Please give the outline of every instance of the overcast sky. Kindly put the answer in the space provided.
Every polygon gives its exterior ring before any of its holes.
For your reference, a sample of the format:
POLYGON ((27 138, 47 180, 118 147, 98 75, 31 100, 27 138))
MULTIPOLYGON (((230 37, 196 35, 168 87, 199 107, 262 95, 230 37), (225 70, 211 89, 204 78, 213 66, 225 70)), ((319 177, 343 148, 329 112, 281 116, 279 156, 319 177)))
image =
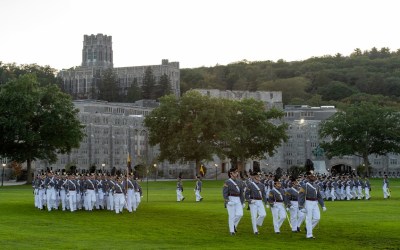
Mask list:
POLYGON ((303 60, 314 56, 333 55, 340 53, 347 56, 357 48, 368 51, 373 47, 387 47, 394 51, 400 48, 400 18, 399 11, 400 1, 394 0, 111 0, 0 0, 0 61, 7 63, 14 62, 18 64, 35 63, 61 69, 80 65, 83 40, 82 36, 101 33, 113 37, 114 67, 149 65, 161 64, 162 58, 180 62, 181 68, 209 67, 217 64, 224 65, 245 59, 249 61, 283 60, 288 61, 303 60))

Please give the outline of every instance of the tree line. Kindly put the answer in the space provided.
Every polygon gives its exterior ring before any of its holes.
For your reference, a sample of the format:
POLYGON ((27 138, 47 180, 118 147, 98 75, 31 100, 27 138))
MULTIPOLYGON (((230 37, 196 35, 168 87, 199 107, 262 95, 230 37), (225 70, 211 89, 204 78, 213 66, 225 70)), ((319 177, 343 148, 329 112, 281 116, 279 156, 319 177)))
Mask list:
POLYGON ((181 69, 181 93, 195 88, 229 90, 268 91, 283 91, 283 104, 302 104, 314 106, 327 105, 337 105, 354 96, 376 96, 391 105, 400 104, 400 49, 392 53, 389 48, 374 49, 363 51, 357 49, 349 56, 344 56, 340 54, 315 57, 302 61, 287 62, 283 60, 274 61, 258 61, 252 62, 245 60, 226 65, 217 65, 213 67, 202 67, 190 69, 181 69))

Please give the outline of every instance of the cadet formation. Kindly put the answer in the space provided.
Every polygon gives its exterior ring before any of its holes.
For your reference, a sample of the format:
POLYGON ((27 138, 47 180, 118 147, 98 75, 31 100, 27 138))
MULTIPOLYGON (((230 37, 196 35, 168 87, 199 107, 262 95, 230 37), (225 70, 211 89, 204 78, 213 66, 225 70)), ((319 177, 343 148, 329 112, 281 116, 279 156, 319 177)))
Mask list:
MULTIPOLYGON (((272 174, 264 174, 254 169, 247 177, 240 176, 239 170, 233 167, 228 171, 229 179, 224 182, 223 191, 224 206, 228 213, 228 227, 230 235, 236 235, 245 207, 250 213, 252 229, 255 235, 259 235, 259 228, 263 226, 267 213, 267 209, 271 210, 273 224, 271 228, 277 234, 281 233, 280 228, 286 220, 294 234, 302 231, 302 223, 307 239, 314 239, 313 230, 321 219, 320 208, 326 212, 325 201, 369 200, 371 187, 368 178, 352 175, 330 176, 314 174, 311 160, 311 167, 306 167, 307 173, 298 177, 284 175, 279 178, 272 174)), ((122 213, 124 209, 131 213, 137 210, 141 201, 142 190, 137 177, 131 174, 127 176, 112 176, 104 174, 62 174, 49 172, 44 174, 37 175, 33 183, 35 207, 41 210, 58 210, 74 212, 78 210, 92 211, 97 210, 106 210, 113 211, 117 214, 122 213)), ((196 203, 204 200, 201 195, 202 183, 200 176, 196 176, 194 191, 196 203)), ((177 202, 184 202, 182 179, 179 175, 176 187, 177 202)), ((390 198, 389 180, 385 174, 383 181, 383 194, 385 199, 390 198)))
POLYGON ((34 191, 34 201, 35 207, 41 210, 47 209, 49 211, 61 209, 63 211, 67 211, 74 212, 78 210, 84 210, 88 211, 99 210, 104 210, 115 211, 116 214, 122 213, 124 209, 131 213, 137 210, 141 201, 142 193, 142 189, 136 177, 132 175, 126 176, 111 176, 103 174, 64 174, 49 172, 44 174, 40 174, 36 176, 32 184, 34 191))
MULTIPOLYGON (((270 209, 273 223, 271 229, 277 234, 281 233, 281 227, 284 222, 288 223, 293 233, 298 233, 304 230, 307 239, 314 239, 313 229, 315 228, 321 218, 320 209, 326 212, 325 202, 330 201, 369 200, 371 187, 368 178, 360 178, 359 176, 347 175, 337 176, 315 175, 312 168, 302 176, 290 176, 284 175, 279 178, 275 175, 271 174, 264 174, 254 171, 250 172, 249 176, 241 177, 236 168, 231 168, 228 173, 229 179, 225 181, 223 188, 223 194, 224 204, 228 214, 228 227, 230 235, 235 235, 238 230, 239 223, 243 215, 243 210, 247 207, 250 213, 252 228, 255 235, 259 235, 259 228, 262 226, 267 214, 267 209, 270 209)), ((384 190, 387 197, 391 197, 389 189, 385 187, 389 185, 387 178, 384 178, 384 190)))

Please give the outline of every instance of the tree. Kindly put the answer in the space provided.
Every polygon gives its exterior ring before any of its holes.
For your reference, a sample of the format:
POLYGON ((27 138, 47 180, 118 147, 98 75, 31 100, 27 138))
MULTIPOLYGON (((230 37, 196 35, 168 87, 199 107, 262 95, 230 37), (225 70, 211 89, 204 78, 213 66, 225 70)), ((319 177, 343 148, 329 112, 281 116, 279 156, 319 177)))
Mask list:
POLYGON ((321 138, 325 138, 325 141, 320 144, 329 159, 335 156, 354 155, 362 158, 366 167, 366 174, 369 175, 369 165, 368 156, 373 154, 378 155, 385 155, 389 153, 400 153, 400 113, 391 108, 381 106, 367 102, 359 102, 361 103, 351 104, 343 110, 338 112, 329 119, 322 122, 319 132, 321 138))
POLYGON ((128 101, 126 102, 134 102, 139 100, 142 99, 142 94, 141 89, 138 85, 137 78, 134 78, 132 85, 128 88, 126 100, 128 101))
POLYGON ((145 71, 145 74, 143 79, 142 88, 142 95, 143 99, 155 99, 156 95, 155 96, 156 91, 155 89, 156 81, 151 67, 147 67, 145 71))
POLYGON ((99 90, 98 99, 107 101, 112 102, 116 102, 120 101, 120 88, 118 84, 118 80, 117 75, 113 72, 114 71, 110 68, 103 71, 101 77, 99 84, 99 90))
POLYGON ((169 76, 165 74, 163 74, 160 78, 158 86, 157 97, 161 97, 165 95, 171 94, 172 93, 171 88, 171 82, 169 76))
POLYGON ((228 120, 228 127, 224 127, 217 136, 221 145, 220 150, 222 150, 222 154, 231 159, 232 163, 238 166, 239 170, 243 170, 243 163, 250 158, 260 159, 265 157, 265 153, 271 156, 275 153, 275 149, 280 146, 282 142, 287 140, 287 124, 280 121, 284 113, 274 108, 266 111, 264 105, 261 101, 257 101, 253 99, 245 99, 240 101, 232 101, 229 109, 226 109, 228 120))
POLYGON ((204 160, 211 160, 216 151, 214 141, 214 137, 217 132, 219 127, 224 125, 219 123, 221 119, 224 115, 216 107, 216 99, 212 99, 194 91, 186 92, 181 98, 171 95, 160 98, 160 106, 154 109, 145 119, 144 124, 149 130, 149 144, 153 146, 159 144, 160 152, 158 159, 160 161, 168 160, 170 162, 185 161, 196 161, 196 171, 198 171, 200 166, 200 162, 204 160))
POLYGON ((159 161, 167 160, 171 162, 182 161, 195 161, 198 172, 202 160, 211 160, 214 155, 230 158, 235 164, 250 158, 261 158, 266 153, 272 155, 276 147, 280 145, 281 141, 286 139, 286 124, 274 125, 269 119, 276 120, 283 116, 282 112, 275 109, 266 112, 262 102, 247 99, 240 102, 231 100, 212 98, 202 95, 195 91, 186 92, 181 98, 171 95, 160 98, 160 106, 152 111, 145 119, 145 125, 149 130, 149 143, 154 146, 159 143, 160 149, 159 161))
POLYGON ((57 153, 66 153, 70 152, 72 148, 78 148, 80 142, 84 136, 83 127, 77 117, 78 110, 74 108, 73 104, 69 95, 62 93, 56 85, 49 85, 41 87, 35 76, 31 74, 26 74, 1 86, 0 91, 0 155, 9 158, 18 162, 27 162, 28 182, 31 182, 31 162, 38 159, 47 160, 51 163, 56 161, 57 157, 57 153))

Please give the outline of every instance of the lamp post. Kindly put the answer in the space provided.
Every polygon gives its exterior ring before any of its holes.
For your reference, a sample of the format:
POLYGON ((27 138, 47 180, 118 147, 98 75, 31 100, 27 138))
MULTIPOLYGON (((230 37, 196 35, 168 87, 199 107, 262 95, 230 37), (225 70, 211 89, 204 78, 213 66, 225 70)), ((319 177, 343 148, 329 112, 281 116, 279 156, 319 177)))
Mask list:
POLYGON ((3 187, 3 182, 4 178, 5 168, 6 164, 4 162, 2 165, 3 169, 2 174, 2 182, 1 186, 3 187))
POLYGON ((157 172, 158 168, 157 170, 157 165, 155 162, 153 165, 155 169, 155 181, 157 181, 157 180, 158 170, 157 172))
POLYGON ((102 163, 102 171, 104 175, 104 173, 105 163, 102 163))
POLYGON ((217 172, 218 164, 215 163, 214 165, 215 167, 215 179, 217 182, 217 172))

